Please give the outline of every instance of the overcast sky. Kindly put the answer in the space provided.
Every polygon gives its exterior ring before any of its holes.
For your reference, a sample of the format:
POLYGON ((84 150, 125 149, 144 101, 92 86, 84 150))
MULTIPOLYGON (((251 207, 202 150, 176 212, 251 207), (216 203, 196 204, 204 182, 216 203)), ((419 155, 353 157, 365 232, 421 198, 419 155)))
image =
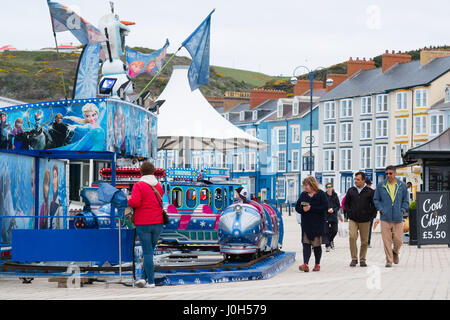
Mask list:
MULTIPOLYGON (((388 50, 402 51, 416 49, 426 46, 450 44, 450 28, 449 24, 450 0, 319 0, 166 0, 162 1, 148 0, 115 0, 116 13, 124 20, 137 22, 126 42, 130 46, 141 46, 156 49, 162 47, 167 37, 172 42, 168 52, 174 52, 188 36, 215 7, 211 27, 211 64, 260 72, 273 75, 291 76, 296 66, 305 65, 312 69, 322 66, 328 66, 345 61, 352 57, 374 57, 388 50)), ((20 49, 38 49, 54 45, 48 8, 45 0, 25 0, 11 1, 1 0, 0 21, 0 45, 10 44, 20 49)), ((96 26, 102 15, 109 12, 109 0, 60 0, 59 2, 72 8, 84 18, 96 26)), ((77 40, 68 32, 58 34, 59 44, 73 43, 78 44, 77 40)), ((178 55, 189 55, 184 48, 178 55)), ((305 71, 299 70, 296 75, 305 71)))

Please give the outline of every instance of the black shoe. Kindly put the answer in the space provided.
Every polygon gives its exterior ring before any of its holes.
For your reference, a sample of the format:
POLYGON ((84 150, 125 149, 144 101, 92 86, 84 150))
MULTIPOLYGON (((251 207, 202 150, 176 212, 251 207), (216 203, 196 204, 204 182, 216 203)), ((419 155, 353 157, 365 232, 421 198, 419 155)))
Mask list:
POLYGON ((367 267, 367 265, 365 261, 361 261, 360 263, 360 267, 367 267))
POLYGON ((350 267, 356 267, 356 266, 358 262, 357 260, 352 260, 350 264, 350 267))

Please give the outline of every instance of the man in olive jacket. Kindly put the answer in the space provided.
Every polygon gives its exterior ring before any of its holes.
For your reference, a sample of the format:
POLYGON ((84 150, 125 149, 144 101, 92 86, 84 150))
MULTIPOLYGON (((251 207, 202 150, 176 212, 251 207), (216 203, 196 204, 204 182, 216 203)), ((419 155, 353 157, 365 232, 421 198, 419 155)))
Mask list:
POLYGON ((364 172, 359 172, 355 174, 355 185, 346 192, 345 207, 347 211, 349 222, 349 237, 351 256, 352 260, 350 264, 351 267, 355 267, 358 262, 358 250, 357 246, 358 230, 360 234, 361 244, 359 260, 361 267, 367 267, 366 257, 370 227, 370 221, 375 218, 377 212, 373 201, 374 195, 374 190, 365 185, 366 176, 364 172))
POLYGON ((392 263, 399 264, 399 252, 402 244, 403 228, 403 216, 407 211, 409 207, 409 196, 406 185, 404 182, 396 178, 396 168, 392 166, 388 166, 385 171, 386 175, 386 180, 378 184, 374 197, 374 201, 376 208, 380 211, 381 231, 386 257, 386 267, 392 267, 392 263), (394 243, 394 247, 392 249, 392 242, 394 243))

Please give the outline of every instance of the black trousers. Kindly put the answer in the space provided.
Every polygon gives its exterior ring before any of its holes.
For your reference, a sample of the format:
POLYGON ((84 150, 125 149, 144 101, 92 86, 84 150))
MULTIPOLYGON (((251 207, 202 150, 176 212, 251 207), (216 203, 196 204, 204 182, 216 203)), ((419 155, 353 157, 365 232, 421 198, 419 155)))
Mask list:
POLYGON ((328 240, 326 247, 330 247, 330 244, 334 239, 337 234, 338 230, 338 222, 326 222, 326 233, 328 240))

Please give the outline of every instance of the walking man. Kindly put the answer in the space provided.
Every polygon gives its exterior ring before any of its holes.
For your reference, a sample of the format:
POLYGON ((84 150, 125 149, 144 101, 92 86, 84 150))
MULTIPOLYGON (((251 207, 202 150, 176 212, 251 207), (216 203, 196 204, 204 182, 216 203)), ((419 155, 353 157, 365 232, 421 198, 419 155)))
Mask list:
POLYGON ((359 230, 361 245, 359 258, 360 266, 363 267, 367 267, 366 256, 368 245, 370 222, 376 215, 376 209, 373 201, 374 197, 374 190, 368 187, 365 182, 366 178, 366 174, 363 172, 359 172, 355 174, 355 185, 348 190, 345 199, 345 207, 347 211, 349 222, 349 239, 351 256, 352 260, 349 266, 354 267, 358 264, 358 248, 357 246, 358 232, 359 230))
POLYGON ((385 171, 386 175, 386 180, 378 184, 374 197, 374 201, 376 208, 380 211, 381 227, 381 231, 386 258, 386 267, 392 267, 392 263, 399 264, 399 252, 402 244, 403 228, 403 216, 409 206, 409 196, 406 185, 404 182, 396 178, 396 168, 393 166, 388 166, 385 171), (392 249, 392 240, 394 242, 394 246, 392 249))

